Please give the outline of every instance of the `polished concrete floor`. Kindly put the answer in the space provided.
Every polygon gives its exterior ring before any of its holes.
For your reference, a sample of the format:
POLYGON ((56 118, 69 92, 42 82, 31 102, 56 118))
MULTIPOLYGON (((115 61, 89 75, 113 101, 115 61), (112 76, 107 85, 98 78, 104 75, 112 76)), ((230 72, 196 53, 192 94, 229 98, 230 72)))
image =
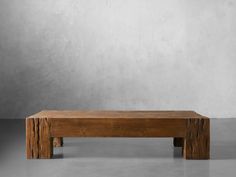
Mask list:
POLYGON ((64 147, 54 149, 54 159, 44 160, 25 160, 25 133, 24 120, 6 120, 2 119, 0 122, 0 177, 41 177, 73 177, 77 176, 82 177, 170 177, 222 177, 236 177, 236 119, 211 119, 211 160, 185 160, 181 158, 181 149, 172 147, 172 139, 168 138, 78 138, 64 138, 64 147))

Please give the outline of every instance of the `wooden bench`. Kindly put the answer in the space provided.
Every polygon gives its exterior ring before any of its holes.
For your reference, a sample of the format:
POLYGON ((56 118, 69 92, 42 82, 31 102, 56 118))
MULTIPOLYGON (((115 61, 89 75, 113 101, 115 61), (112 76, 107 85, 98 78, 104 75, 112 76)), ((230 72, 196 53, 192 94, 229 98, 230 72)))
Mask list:
POLYGON ((28 159, 37 158, 51 158, 53 155, 53 146, 62 146, 63 141, 62 137, 174 137, 174 146, 178 146, 182 147, 183 156, 187 159, 209 159, 210 155, 210 119, 193 111, 42 111, 26 118, 26 153, 28 159))

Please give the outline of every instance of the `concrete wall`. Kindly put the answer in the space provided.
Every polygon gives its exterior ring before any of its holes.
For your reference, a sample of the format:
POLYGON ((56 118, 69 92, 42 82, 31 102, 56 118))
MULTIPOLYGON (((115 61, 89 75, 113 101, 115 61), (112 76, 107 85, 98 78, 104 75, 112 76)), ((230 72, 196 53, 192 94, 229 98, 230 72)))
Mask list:
POLYGON ((232 0, 0 0, 0 118, 23 118, 28 115, 43 109, 192 109, 211 117, 236 117, 236 1, 232 0))

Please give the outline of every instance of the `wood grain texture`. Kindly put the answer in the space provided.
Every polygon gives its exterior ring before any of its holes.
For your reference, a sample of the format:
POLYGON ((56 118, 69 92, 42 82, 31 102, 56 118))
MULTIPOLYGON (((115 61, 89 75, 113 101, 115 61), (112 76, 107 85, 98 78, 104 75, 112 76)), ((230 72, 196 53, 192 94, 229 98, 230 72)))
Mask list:
POLYGON ((79 111, 75 110, 64 110, 60 111, 56 110, 45 110, 40 112, 28 117, 28 118, 43 117, 52 118, 50 119, 57 118, 74 118, 78 119, 79 118, 83 119, 94 118, 117 118, 121 119, 132 118, 138 119, 139 118, 143 119, 144 118, 148 118, 163 119, 170 118, 179 119, 177 118, 183 119, 194 118, 203 117, 203 116, 193 111, 107 111, 83 110, 79 111))
POLYGON ((186 135, 184 141, 184 145, 183 149, 184 157, 187 159, 209 159, 210 157, 210 123, 209 119, 204 119, 198 118, 200 119, 190 119, 186 120, 186 135))
POLYGON ((62 137, 174 137, 174 146, 182 147, 183 151, 183 156, 187 159, 208 159, 210 156, 210 119, 193 111, 43 111, 28 117, 26 120, 26 140, 27 158, 52 158, 53 147, 60 147, 63 143, 62 137))
POLYGON ((92 118, 86 119, 70 119, 64 118, 57 119, 55 118, 51 120, 52 122, 51 131, 51 135, 55 137, 171 137, 175 136, 184 137, 185 135, 185 120, 181 119, 150 119, 142 118, 144 119, 139 118, 137 119, 133 118, 121 119, 117 118, 103 119, 102 118, 98 119, 97 118, 93 119, 92 118))
POLYGON ((50 121, 46 118, 34 118, 32 119, 26 119, 26 151, 27 157, 28 159, 35 158, 51 158, 53 153, 52 140, 52 139, 50 135, 50 121))
POLYGON ((53 140, 53 147, 62 147, 63 145, 63 138, 61 137, 54 137, 53 140))

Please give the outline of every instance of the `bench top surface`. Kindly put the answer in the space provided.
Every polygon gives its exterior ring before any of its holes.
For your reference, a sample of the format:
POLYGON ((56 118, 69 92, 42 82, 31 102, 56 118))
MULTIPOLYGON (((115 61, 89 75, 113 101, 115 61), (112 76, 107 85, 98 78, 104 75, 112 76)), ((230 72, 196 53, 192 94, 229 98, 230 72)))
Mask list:
POLYGON ((165 118, 174 118, 172 119, 178 118, 182 119, 197 118, 208 118, 193 111, 96 111, 86 110, 88 111, 82 110, 44 110, 40 112, 35 114, 28 117, 26 118, 158 118, 156 119, 165 118))

